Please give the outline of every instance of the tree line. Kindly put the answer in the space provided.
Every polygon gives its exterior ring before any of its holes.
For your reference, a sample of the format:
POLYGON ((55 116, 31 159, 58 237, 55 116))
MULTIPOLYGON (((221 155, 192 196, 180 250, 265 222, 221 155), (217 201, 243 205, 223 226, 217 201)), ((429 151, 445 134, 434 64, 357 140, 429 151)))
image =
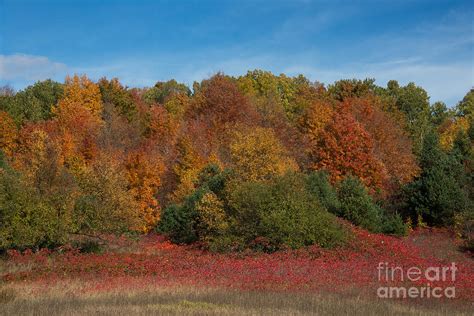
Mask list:
POLYGON ((130 88, 122 85, 118 79, 92 81, 85 76, 68 77, 63 84, 50 80, 40 81, 17 93, 7 86, 0 89, 0 249, 47 247, 68 243, 74 235, 88 235, 159 232, 165 234, 178 243, 199 243, 216 251, 251 248, 269 251, 315 244, 329 247, 343 243, 350 237, 349 222, 373 232, 403 235, 411 228, 424 225, 452 227, 472 245, 474 210, 473 148, 474 140, 474 88, 455 107, 448 107, 442 102, 431 103, 427 91, 413 83, 401 86, 395 81, 389 81, 386 87, 377 86, 374 80, 341 80, 327 86, 301 76, 291 77, 254 69, 241 77, 232 77, 219 73, 190 87, 173 80, 157 83, 151 88, 130 88))

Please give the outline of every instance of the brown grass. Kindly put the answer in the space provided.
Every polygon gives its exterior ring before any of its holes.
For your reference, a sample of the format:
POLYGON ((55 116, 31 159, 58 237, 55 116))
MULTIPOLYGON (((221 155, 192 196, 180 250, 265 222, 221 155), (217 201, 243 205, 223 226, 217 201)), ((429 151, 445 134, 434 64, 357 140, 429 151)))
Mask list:
POLYGON ((138 291, 82 292, 82 284, 69 282, 38 290, 34 285, 19 284, 0 287, 0 315, 140 315, 150 315, 154 314, 167 315, 470 315, 473 306, 463 306, 432 302, 435 305, 419 305, 409 304, 405 302, 362 298, 350 295, 339 296, 293 293, 251 292, 203 288, 156 288, 152 287, 138 291))

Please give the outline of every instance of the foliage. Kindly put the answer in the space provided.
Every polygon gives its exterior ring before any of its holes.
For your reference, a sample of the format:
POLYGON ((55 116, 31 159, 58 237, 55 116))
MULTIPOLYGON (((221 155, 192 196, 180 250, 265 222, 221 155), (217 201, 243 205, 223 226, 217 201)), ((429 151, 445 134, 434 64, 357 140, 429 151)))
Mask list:
POLYGON ((267 180, 274 176, 283 174, 289 171, 295 171, 298 167, 295 161, 293 161, 286 150, 276 137, 272 129, 261 128, 259 127, 248 131, 236 131, 233 136, 230 145, 230 155, 233 169, 239 178, 243 181, 256 181, 267 180))
POLYGON ((118 164, 109 158, 102 158, 80 175, 78 182, 81 193, 75 203, 74 214, 77 227, 76 232, 89 235, 94 235, 106 233, 122 233, 127 231, 141 229, 144 225, 143 220, 139 211, 140 205, 128 189, 128 182, 122 169, 118 164))
POLYGON ((72 206, 71 203, 71 193, 67 188, 64 190, 53 190, 57 186, 52 186, 48 189, 54 192, 42 192, 20 174, 8 166, 0 171, 0 249, 4 249, 15 248, 19 249, 54 246, 66 242, 71 223, 72 206))
POLYGON ((115 79, 102 78, 97 83, 84 76, 67 77, 64 84, 48 80, 39 82, 16 93, 8 87, 0 88, 0 171, 2 179, 2 233, 5 241, 1 247, 27 247, 52 246, 72 241, 72 234, 97 235, 148 232, 156 227, 178 243, 195 243, 213 250, 239 250, 251 248, 267 251, 316 243, 329 246, 344 238, 344 230, 333 222, 336 214, 372 231, 403 235, 407 227, 401 219, 419 225, 455 226, 457 217, 474 207, 474 129, 471 90, 454 110, 439 102, 430 105, 426 91, 412 83, 402 87, 395 81, 389 81, 386 88, 377 86, 374 79, 337 81, 327 88, 302 76, 275 75, 268 71, 254 70, 238 78, 219 73, 193 85, 193 92, 185 85, 172 80, 157 83, 152 87, 128 88, 115 79), (432 133, 440 133, 440 140, 434 140, 432 133))
POLYGON ((18 133, 17 128, 13 120, 7 112, 0 111, 0 148, 5 154, 10 155, 13 153, 16 146, 17 135, 18 133))
POLYGON ((338 216, 339 215, 353 223, 366 229, 373 232, 380 232, 383 219, 383 209, 375 203, 365 187, 357 178, 349 176, 343 179, 338 185, 338 197, 341 205, 338 216))
POLYGON ((205 242, 212 242, 213 239, 224 234, 228 228, 227 215, 225 211, 223 202, 219 200, 215 193, 211 192, 206 192, 196 204, 197 217, 197 232, 199 236, 202 236, 201 240, 205 242))
POLYGON ((415 154, 419 155, 422 149, 423 140, 429 129, 430 110, 429 97, 426 91, 413 83, 410 83, 403 87, 400 87, 397 82, 392 81, 387 84, 386 94, 393 98, 398 109, 404 113, 406 117, 407 129, 413 141, 413 149, 415 154))
POLYGON ((469 126, 469 122, 465 117, 461 117, 452 121, 448 121, 443 127, 442 125, 442 130, 440 134, 440 140, 439 138, 441 148, 445 150, 445 151, 449 151, 453 146, 455 139, 459 133, 467 133, 469 126))
POLYGON ((58 143, 60 143, 62 154, 67 164, 71 165, 78 172, 86 163, 94 158, 97 153, 96 138, 103 123, 102 118, 102 111, 103 105, 99 87, 85 76, 80 77, 76 75, 73 78, 67 77, 64 88, 64 94, 52 111, 55 116, 57 127, 58 139, 58 143))
POLYGON ((137 111, 136 106, 134 103, 132 95, 121 85, 117 78, 114 78, 110 81, 105 78, 101 78, 98 83, 103 104, 111 104, 118 109, 119 113, 125 116, 128 120, 132 120, 137 111))
POLYGON ((261 245, 261 239, 265 240, 265 249, 270 251, 286 247, 295 248, 316 244, 325 247, 329 247, 343 242, 346 237, 345 232, 335 221, 335 217, 327 212, 320 204, 306 189, 304 180, 296 174, 287 174, 269 183, 251 182, 242 183, 229 194, 229 206, 235 223, 232 229, 235 235, 242 236, 247 244, 261 245))
POLYGON ((357 122, 353 116, 348 111, 347 107, 343 106, 334 114, 333 118, 321 133, 320 137, 316 143, 316 147, 310 152, 311 163, 310 168, 313 170, 323 169, 327 170, 333 183, 340 180, 347 175, 353 175, 358 177, 369 187, 373 190, 382 189, 387 176, 386 171, 381 161, 375 157, 373 140, 361 124, 357 122))
POLYGON ((189 88, 184 84, 180 83, 173 79, 165 82, 158 82, 150 89, 146 91, 144 95, 144 99, 149 103, 154 103, 165 104, 169 98, 171 98, 177 95, 181 95, 190 96, 191 92, 189 88))
POLYGON ((44 81, 39 81, 23 90, 18 93, 0 97, 0 109, 9 113, 17 125, 21 125, 28 121, 32 122, 36 122, 50 119, 52 115, 52 108, 63 95, 63 85, 48 79, 44 81))
POLYGON ((343 101, 348 98, 362 97, 372 93, 376 90, 375 79, 370 79, 368 78, 363 80, 351 79, 340 80, 336 82, 328 87, 328 92, 334 99, 339 101, 343 101))
POLYGON ((474 121, 474 88, 471 88, 470 90, 463 98, 458 104, 457 107, 458 115, 466 117, 472 122, 474 121))
POLYGON ((434 126, 439 126, 453 115, 452 110, 448 110, 448 109, 445 103, 441 102, 436 102, 430 106, 430 111, 431 121, 434 126))
POLYGON ((405 236, 408 234, 408 230, 409 228, 407 224, 403 222, 403 219, 400 214, 396 213, 394 214, 385 214, 383 222, 381 227, 381 231, 385 234, 389 234, 399 236, 405 236))
POLYGON ((184 198, 183 202, 179 204, 170 204, 163 212, 162 217, 157 227, 157 230, 168 235, 174 242, 181 243, 191 243, 199 240, 206 243, 211 242, 217 237, 223 234, 227 227, 227 218, 222 200, 226 182, 227 182, 230 174, 226 171, 222 171, 217 165, 209 164, 199 174, 195 182, 196 190, 184 198))
POLYGON ((416 178, 414 182, 409 184, 406 189, 407 201, 407 208, 410 212, 409 215, 415 222, 417 216, 421 215, 424 221, 431 225, 449 225, 453 223, 453 219, 456 212, 461 212, 468 207, 469 201, 466 193, 460 185, 458 175, 462 174, 462 164, 453 156, 448 155, 441 150, 438 139, 438 135, 434 132, 430 132, 425 138, 420 158, 420 166, 422 169, 421 175, 416 178))
POLYGON ((341 205, 335 188, 330 184, 329 179, 329 175, 324 171, 315 171, 317 172, 312 172, 307 176, 306 181, 307 190, 315 197, 316 197, 323 207, 324 207, 330 212, 334 214, 339 215, 341 205))
POLYGON ((383 102, 380 97, 372 95, 368 95, 360 98, 349 98, 345 100, 352 107, 352 112, 357 121, 362 124, 373 140, 373 154, 382 163, 388 177, 389 182, 384 184, 384 189, 391 194, 395 193, 404 184, 411 182, 415 176, 420 172, 414 155, 413 154, 412 142, 400 123, 389 113, 383 111, 383 102))
POLYGON ((277 76, 268 71, 256 70, 247 72, 246 76, 240 76, 237 80, 240 89, 247 95, 254 98, 260 104, 267 99, 271 99, 276 103, 275 107, 279 107, 283 108, 288 118, 291 120, 299 116, 318 93, 317 88, 310 83, 307 79, 302 76, 294 77, 288 77, 283 74, 277 76))
POLYGON ((152 152, 148 152, 143 149, 137 151, 129 153, 125 161, 126 175, 128 182, 129 193, 138 203, 138 208, 140 216, 145 224, 141 229, 146 232, 156 225, 160 215, 159 204, 155 197, 157 191, 161 184, 161 180, 160 178, 164 170, 164 166, 161 157, 152 152))

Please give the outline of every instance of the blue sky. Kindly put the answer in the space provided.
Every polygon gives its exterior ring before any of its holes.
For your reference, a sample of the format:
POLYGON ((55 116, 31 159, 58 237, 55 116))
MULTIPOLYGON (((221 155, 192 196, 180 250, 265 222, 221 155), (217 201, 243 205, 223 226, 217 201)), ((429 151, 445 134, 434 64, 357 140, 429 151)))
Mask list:
POLYGON ((432 102, 439 100, 453 106, 474 84, 474 5, 472 1, 415 0, 411 1, 347 1, 311 0, 193 1, 119 1, 0 0, 0 85, 8 84, 19 90, 38 80, 51 78, 62 82, 67 74, 84 73, 96 80, 102 76, 117 77, 127 86, 149 86, 160 80, 176 79, 188 84, 207 77, 218 71, 233 75, 243 74, 248 70, 257 68, 290 75, 303 74, 310 78, 327 84, 342 78, 376 78, 378 84, 383 85, 390 79, 397 79, 403 84, 413 81, 428 90, 432 102))

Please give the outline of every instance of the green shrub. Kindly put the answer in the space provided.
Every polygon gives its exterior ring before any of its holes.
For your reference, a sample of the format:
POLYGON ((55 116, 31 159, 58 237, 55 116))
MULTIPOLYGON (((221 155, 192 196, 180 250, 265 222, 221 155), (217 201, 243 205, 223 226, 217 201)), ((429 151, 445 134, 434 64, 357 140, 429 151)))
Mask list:
POLYGON ((190 196, 188 196, 182 204, 171 204, 164 210, 161 216, 160 221, 157 227, 157 231, 166 234, 174 243, 190 243, 198 241, 199 237, 198 236, 196 227, 198 214, 195 208, 195 204, 204 194, 202 190, 198 190, 190 196))
POLYGON ((201 173, 198 188, 194 193, 187 197, 183 203, 179 205, 173 204, 166 208, 162 214, 157 230, 168 235, 173 242, 180 243, 205 242, 211 251, 225 251, 240 250, 250 247, 254 249, 269 252, 284 248, 297 248, 308 245, 318 244, 327 248, 344 242, 347 233, 337 222, 335 216, 329 213, 307 189, 305 176, 297 174, 290 174, 273 179, 272 182, 243 182, 229 181, 229 174, 213 167, 208 167, 201 173))
POLYGON ((398 214, 388 214, 383 217, 383 221, 381 229, 381 233, 399 236, 406 236, 408 232, 408 228, 407 226, 403 221, 402 217, 398 214))
POLYGON ((338 186, 338 195, 341 206, 338 215, 348 220, 354 224, 362 227, 372 232, 381 232, 384 212, 382 208, 375 203, 365 187, 359 179, 354 177, 349 176, 341 181, 338 186))
POLYGON ((337 193, 334 187, 330 184, 327 172, 323 171, 316 171, 308 175, 306 180, 307 188, 311 194, 317 198, 321 204, 323 206, 330 212, 334 214, 339 215, 341 204, 338 198, 337 193))
POLYGON ((240 184, 230 194, 228 203, 234 225, 231 230, 234 234, 243 238, 246 244, 264 248, 269 251, 287 247, 296 248, 308 245, 318 244, 324 247, 334 246, 344 241, 346 233, 341 226, 337 224, 335 217, 324 209, 319 203, 317 199, 308 192, 303 178, 297 174, 287 174, 287 175, 275 178, 272 182, 248 182, 240 184))

